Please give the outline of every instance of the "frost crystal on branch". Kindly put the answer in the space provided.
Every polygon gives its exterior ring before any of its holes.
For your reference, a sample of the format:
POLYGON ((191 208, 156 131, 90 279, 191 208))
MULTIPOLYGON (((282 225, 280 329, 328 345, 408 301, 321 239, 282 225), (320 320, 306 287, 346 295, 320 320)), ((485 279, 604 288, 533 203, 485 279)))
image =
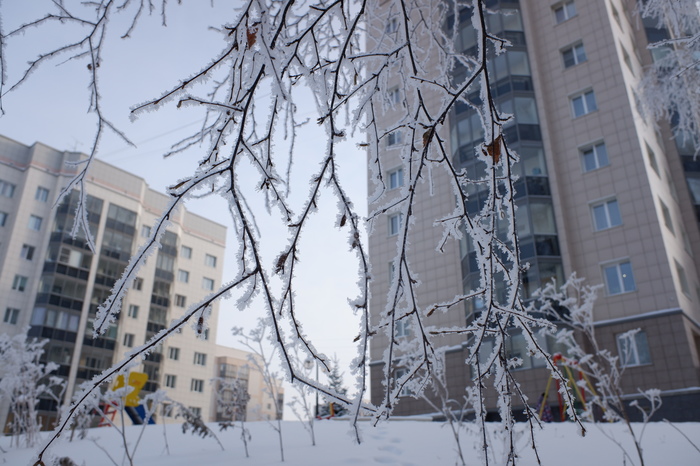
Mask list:
MULTIPOLYGON (((235 275, 164 330, 112 368, 95 378, 92 387, 79 395, 78 402, 186 324, 206 330, 210 304, 235 292, 245 296, 238 304, 262 303, 267 315, 257 335, 276 345, 284 374, 291 380, 318 390, 329 399, 347 405, 358 441, 357 421, 364 408, 378 420, 389 417, 400 393, 421 394, 441 372, 441 337, 446 334, 461 334, 468 343, 475 384, 467 390, 482 428, 486 419, 484 400, 487 384, 497 393, 499 412, 507 430, 513 432, 512 399, 528 404, 511 372, 520 362, 508 356, 505 343, 513 330, 523 333, 531 352, 544 355, 554 375, 559 373, 534 338, 534 328, 550 325, 529 315, 520 298, 522 269, 515 226, 514 170, 519 157, 509 149, 502 129, 510 116, 501 114, 494 103, 487 59, 503 52, 509 43, 488 30, 488 13, 483 0, 440 2, 421 0, 248 0, 213 27, 220 33, 221 48, 203 67, 169 82, 157 96, 132 107, 131 117, 166 107, 204 109, 206 117, 200 129, 177 143, 167 155, 197 149, 198 166, 192 175, 176 181, 168 190, 171 202, 99 311, 94 334, 99 335, 117 318, 122 297, 141 265, 157 247, 173 212, 194 196, 213 195, 226 199, 235 233, 235 275), (350 370, 357 380, 352 396, 316 381, 298 365, 305 360, 329 370, 329 362, 305 333, 295 297, 302 239, 306 227, 319 210, 321 196, 333 196, 338 210, 332 226, 346 232, 350 251, 356 256, 359 295, 350 301, 360 321, 357 356, 350 370), (474 245, 481 279, 476 290, 426 307, 420 298, 421 282, 411 263, 411 230, 421 198, 433 194, 432 176, 439 171, 447 173, 455 201, 451 214, 433 220, 445 230, 437 249, 466 237, 474 245), (392 235, 397 236, 393 278, 385 309, 375 309, 376 321, 370 321, 368 302, 372 274, 363 237, 364 225, 339 176, 340 145, 351 135, 361 138, 358 158, 368 159, 374 188, 370 224, 383 214, 392 214, 392 235), (470 173, 454 165, 444 127, 458 103, 476 110, 484 138, 474 154, 486 167, 482 174, 470 173), (366 405, 369 340, 379 336, 389 340, 384 360, 384 398, 379 406, 366 405), (304 121, 298 110, 302 100, 315 104, 309 122, 322 128, 326 137, 314 145, 314 154, 299 153, 294 139, 304 121), (437 328, 430 316, 455 309, 476 298, 486 304, 480 314, 461 328, 437 328), (455 51, 456 21, 462 9, 468 10, 477 36, 477 54, 469 57, 455 51), (286 227, 273 233, 259 229, 254 206, 261 204, 277 214, 286 227), (485 201, 477 214, 468 214, 469 186, 486 187, 485 201), (315 163, 313 174, 298 187, 291 185, 293 166, 315 163), (263 250, 279 234, 287 235, 285 243, 272 262, 264 257, 263 250), (392 181, 384 176, 390 154, 399 155, 401 170, 392 181), (411 337, 399 346, 396 336, 398 329, 411 337), (463 79, 450 78, 457 66, 466 71, 463 79), (294 203, 290 193, 304 193, 304 202, 294 203)), ((29 72, 56 56, 85 61, 91 77, 88 99, 98 127, 87 162, 68 189, 80 188, 106 130, 128 140, 102 112, 99 80, 105 59, 102 52, 105 41, 130 37, 141 25, 143 3, 104 1, 75 4, 54 3, 55 11, 2 36, 3 42, 29 28, 51 24, 84 26, 84 34, 74 42, 57 46, 30 63, 16 86, 29 79, 29 72)), ((74 405, 63 419, 49 446, 77 411, 74 405)), ((86 218, 82 201, 76 215, 79 223, 86 218)))

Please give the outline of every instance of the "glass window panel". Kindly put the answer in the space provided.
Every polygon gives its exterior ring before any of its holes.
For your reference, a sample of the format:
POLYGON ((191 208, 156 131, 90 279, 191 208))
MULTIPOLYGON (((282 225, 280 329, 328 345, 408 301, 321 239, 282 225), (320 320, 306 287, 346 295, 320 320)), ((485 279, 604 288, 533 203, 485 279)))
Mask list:
POLYGON ((511 10, 504 10, 502 16, 504 30, 511 31, 523 31, 523 27, 519 10, 515 9, 511 10))
POLYGON ((607 203, 610 222, 610 226, 614 226, 622 224, 619 208, 618 201, 614 200, 607 203))
POLYGON ((68 326, 68 330, 71 331, 77 331, 79 323, 79 317, 76 315, 71 315, 69 318, 68 326))
POLYGON ((607 228, 610 226, 607 218, 605 206, 606 205, 601 205, 603 204, 593 207, 593 211, 596 229, 598 230, 607 228))
POLYGON ((516 211, 516 224, 519 237, 526 237, 531 235, 532 231, 531 231, 527 205, 520 205, 516 211))
POLYGON ((617 265, 604 267, 605 280, 608 287, 608 293, 611 295, 618 294, 622 292, 620 281, 618 276, 618 272, 617 265))
POLYGON ((622 279, 622 283, 624 287, 624 291, 632 291, 636 289, 632 270, 630 262, 626 262, 619 265, 621 277, 622 279))
POLYGON ((587 112, 591 112, 597 109, 597 106, 594 93, 592 91, 588 92, 584 95, 586 102, 586 106, 587 112))
POLYGON ((471 141, 475 141, 479 140, 483 138, 483 130, 480 117, 478 114, 475 113, 470 116, 471 134, 471 141))
POLYGON ((493 70, 495 73, 495 80, 498 80, 508 76, 508 72, 506 54, 501 54, 496 57, 493 61, 493 70))
POLYGON ((530 206, 530 210, 533 227, 535 234, 547 234, 556 235, 556 227, 552 205, 545 203, 532 203, 530 206))
POLYGON ((536 107, 535 99, 530 97, 516 97, 515 100, 516 115, 518 124, 539 124, 536 107))
POLYGON ((521 163, 523 164, 526 176, 543 176, 547 174, 546 166, 543 149, 538 147, 524 147, 519 150, 521 158, 521 163))
POLYGON ((512 75, 526 76, 530 76, 530 72, 528 60, 526 52, 522 51, 511 51, 507 53, 510 66, 510 71, 512 75))
POLYGON ((43 325, 46 313, 46 308, 40 308, 42 307, 38 308, 35 308, 32 315, 31 321, 31 325, 43 325))

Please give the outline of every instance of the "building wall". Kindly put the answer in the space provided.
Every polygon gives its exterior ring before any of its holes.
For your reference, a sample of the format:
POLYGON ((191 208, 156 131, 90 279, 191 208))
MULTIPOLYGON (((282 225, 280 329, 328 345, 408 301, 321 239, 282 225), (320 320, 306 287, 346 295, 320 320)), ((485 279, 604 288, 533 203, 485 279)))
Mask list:
MULTIPOLYGON (((150 256, 137 275, 142 282, 140 288, 129 291, 124 299, 116 327, 103 338, 92 341, 90 319, 131 256, 147 241, 147 232, 170 201, 168 197, 150 189, 143 179, 98 160, 94 161, 86 180, 88 195, 103 201, 91 219, 91 228, 95 228, 97 253, 93 255, 85 246, 84 237, 73 241, 67 233, 73 210, 64 204, 56 209, 52 206, 60 191, 76 172, 64 162, 86 157, 80 154, 58 151, 38 143, 28 147, 0 136, 0 180, 14 184, 13 197, 0 196, 0 211, 8 214, 4 225, 0 229, 0 309, 3 314, 0 332, 15 334, 30 326, 29 335, 50 339, 44 358, 61 363, 60 374, 68 379, 68 396, 72 395, 81 383, 120 359, 211 293, 205 279, 213 280, 213 291, 221 287, 226 228, 221 225, 181 209, 173 214, 166 233, 161 240, 163 247, 150 256), (12 290, 16 275, 27 276, 25 291, 12 290), (20 257, 24 243, 35 248, 32 261, 20 257), (153 292, 157 280, 168 288, 155 302, 153 292), (42 221, 38 232, 29 228, 30 216, 40 217, 42 221), (110 212, 128 212, 126 223, 110 218, 110 212), (35 199, 39 185, 49 191, 45 201, 35 199), (186 283, 180 278, 179 270, 187 271, 190 277, 186 283), (16 317, 8 316, 8 308, 20 310, 16 317), (183 256, 183 247, 191 248, 191 257, 183 256)), ((213 304, 206 328, 199 335, 189 323, 181 333, 174 335, 134 370, 144 370, 151 375, 144 392, 164 388, 165 374, 176 376, 172 397, 188 406, 200 408, 203 414, 212 412, 212 394, 209 384, 215 369, 218 304, 213 304), (179 348, 179 359, 171 359, 170 347, 179 348), (201 390, 193 383, 193 379, 202 381, 201 390)))
MULTIPOLYGON (((533 173, 523 170, 527 187, 520 185, 519 214, 528 205, 551 202, 556 223, 556 249, 538 250, 523 260, 531 263, 531 283, 543 284, 554 278, 560 284, 572 271, 592 284, 604 284, 593 312, 601 345, 618 355, 617 335, 640 327, 648 343, 649 361, 626 368, 623 384, 625 393, 635 393, 638 388, 661 388, 666 396, 700 385, 698 357, 700 298, 697 260, 700 234, 692 196, 686 181, 688 162, 680 157, 667 125, 656 126, 639 113, 635 88, 645 66, 651 62, 641 23, 630 3, 617 0, 575 0, 576 14, 558 23, 554 10, 568 2, 546 1, 531 2, 487 1, 489 5, 519 11, 522 29, 511 19, 507 34, 514 34, 512 53, 525 53, 530 66, 526 76, 517 76, 519 89, 515 85, 512 62, 510 66, 511 87, 496 96, 499 105, 512 98, 535 98, 537 115, 528 115, 529 120, 536 119, 540 132, 519 126, 525 122, 516 111, 515 125, 505 129, 509 146, 524 156, 541 146, 546 164, 533 173), (608 228, 599 228, 594 217, 594 207, 615 200, 622 220, 608 228), (587 149, 604 143, 609 163, 590 170, 583 162, 587 149), (595 94, 596 109, 578 117, 573 114, 572 99, 589 91, 595 94), (616 263, 623 279, 633 276, 633 286, 617 293, 609 279, 610 267, 616 263), (565 66, 564 52, 582 43, 587 58, 571 66, 565 66), (530 190, 530 176, 536 177, 541 191, 530 190)), ((460 268, 458 247, 435 255, 438 234, 432 222, 448 209, 450 192, 434 195, 416 208, 417 221, 411 228, 411 264, 422 279, 419 290, 426 302, 447 300, 474 287, 466 255, 460 268), (453 278, 462 276, 463 284, 453 278)), ((376 324, 384 311, 389 283, 383 272, 397 250, 395 239, 387 236, 386 217, 379 216, 369 238, 370 261, 375 272, 370 309, 376 324)), ((464 386, 471 384, 470 370, 464 363, 468 353, 459 341, 446 341, 448 377, 452 397, 460 397, 464 386)), ((471 171, 476 163, 469 160, 470 140, 464 141, 461 123, 470 117, 469 113, 452 112, 450 123, 451 153, 471 171)), ((388 342, 382 337, 372 340, 372 401, 382 401, 382 360, 388 342)), ((532 403, 545 386, 547 376, 542 369, 515 371, 532 403)), ((398 404, 395 415, 431 411, 426 404, 407 397, 398 404)), ((461 326, 471 310, 453 308, 440 318, 461 326)), ((525 212, 530 231, 524 232, 520 223, 521 238, 527 238, 538 224, 530 209, 525 212)), ((388 149, 382 155, 387 170, 400 162, 388 149)), ((441 177, 433 171, 437 187, 441 177)), ((525 287, 525 300, 532 290, 525 287)), ((460 27, 470 27, 468 18, 460 27)))

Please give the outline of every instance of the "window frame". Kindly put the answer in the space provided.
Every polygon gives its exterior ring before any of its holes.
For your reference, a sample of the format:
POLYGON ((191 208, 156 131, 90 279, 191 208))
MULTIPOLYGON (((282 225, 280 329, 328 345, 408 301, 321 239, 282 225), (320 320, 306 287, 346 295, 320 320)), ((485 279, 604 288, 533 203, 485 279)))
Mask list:
POLYGON ((609 197, 604 199, 591 202, 590 207, 594 232, 598 232, 608 230, 622 225, 623 223, 619 203, 616 197, 609 197), (596 209, 602 207, 605 215, 605 225, 599 225, 596 214, 596 209), (618 218, 613 220, 610 204, 615 204, 617 212, 618 218), (619 220, 619 223, 613 223, 614 220, 619 220))
POLYGON ((388 230, 389 236, 397 236, 400 232, 403 225, 403 212, 398 212, 388 216, 388 230), (394 223, 396 219, 398 219, 398 223, 394 223))
POLYGON ((597 101, 595 95, 594 89, 586 89, 586 90, 573 94, 569 96, 571 110, 573 119, 577 119, 598 111, 597 101), (576 103, 577 99, 581 99, 582 107, 582 113, 578 114, 576 110, 576 103), (588 95, 590 95, 593 101, 589 101, 588 95))
POLYGON ((16 190, 16 185, 7 181, 0 179, 0 196, 2 197, 13 198, 16 190))
POLYGON ((605 142, 601 140, 596 142, 579 147, 579 153, 581 160, 582 169, 583 173, 587 173, 601 169, 610 165, 609 156, 605 142), (587 158, 587 154, 593 154, 592 158, 595 166, 589 169, 586 162, 587 158), (600 159, 605 159, 603 164, 600 159))
POLYGON ((183 245, 181 245, 180 250, 180 257, 184 258, 185 259, 191 259, 192 257, 192 253, 193 251, 191 247, 183 245))
POLYGON ((177 375, 171 374, 165 374, 164 381, 164 383, 165 387, 175 389, 176 387, 177 375))
POLYGON ((403 134, 399 129, 386 133, 386 141, 387 139, 386 146, 388 148, 392 148, 397 146, 403 143, 403 134))
POLYGON ((640 330, 632 334, 628 332, 615 335, 616 344, 617 346, 620 364, 622 368, 638 367, 652 364, 651 356, 648 343, 648 338, 646 332, 642 330, 640 330), (624 348, 624 341, 628 341, 632 350, 630 353, 624 348), (624 356, 629 355, 634 356, 635 360, 634 363, 624 356), (640 352, 640 346, 647 351, 640 352), (639 356, 644 354, 644 358, 639 356))
POLYGON ((189 283, 190 274, 188 270, 178 269, 178 273, 177 278, 179 282, 184 283, 189 283))
POLYGON ((213 291, 215 288, 215 280, 211 278, 207 277, 202 277, 202 289, 203 289, 207 291, 213 291))
POLYGON ((404 186, 404 172, 403 167, 399 167, 388 172, 388 176, 389 182, 389 190, 393 190, 398 189, 404 186))
POLYGON ((33 231, 41 231, 42 226, 43 222, 43 218, 32 214, 30 214, 28 226, 29 229, 33 231))
POLYGON ((136 319, 138 318, 138 314, 140 309, 138 305, 132 304, 130 304, 128 308, 127 315, 127 316, 131 318, 136 319))
POLYGON ((34 254, 36 250, 36 247, 28 244, 23 244, 20 253, 20 257, 28 261, 32 261, 33 259, 34 254))
POLYGON ((25 292, 27 288, 29 277, 18 274, 15 274, 12 285, 12 290, 20 292, 25 292))
POLYGON ((0 212, 0 227, 4 227, 6 224, 9 217, 9 214, 5 212, 1 211, 0 212))
POLYGON ((20 309, 11 307, 7 307, 4 314, 3 322, 12 325, 16 325, 18 321, 19 315, 21 311, 20 309))
POLYGON ((123 339, 123 346, 127 347, 128 348, 133 348, 134 344, 135 335, 131 333, 125 333, 123 339))
POLYGON ((564 69, 569 69, 574 67, 587 61, 587 56, 584 45, 582 41, 578 41, 560 50, 564 67, 564 69), (569 64, 567 64, 567 53, 571 52, 571 56, 572 62, 569 64), (580 49, 580 53, 578 53, 580 49))
POLYGON ((602 274, 606 289, 607 296, 610 297, 617 296, 628 293, 636 292, 637 290, 631 261, 627 258, 623 258, 601 264, 602 274), (611 292, 611 285, 608 279, 607 269, 608 270, 615 268, 616 277, 620 291, 618 292, 611 292), (633 288, 628 290, 625 284, 625 276, 621 266, 628 266, 633 288))
POLYGON ((665 227, 669 230, 669 232, 675 236, 675 229, 673 220, 671 212, 666 203, 664 203, 662 199, 658 198, 660 208, 665 227))
POLYGON ((552 10, 554 15, 555 23, 558 24, 562 24, 577 16, 577 11, 574 0, 569 0, 560 2, 552 6, 552 10), (558 13, 560 10, 562 12, 561 19, 558 13))
POLYGON ((207 354, 205 353, 198 352, 194 352, 193 363, 195 365, 202 366, 206 366, 207 358, 207 354))
POLYGON ((175 302, 177 307, 181 307, 182 308, 186 307, 186 296, 178 294, 175 294, 175 302))
POLYGON ((204 262, 205 266, 213 268, 216 268, 217 264, 217 257, 213 255, 209 254, 205 254, 204 262))
POLYGON ((201 379, 192 378, 191 381, 190 391, 199 393, 203 393, 204 391, 204 381, 205 380, 201 379))
POLYGON ((178 347, 170 346, 168 349, 168 359, 174 360, 175 361, 179 361, 180 357, 180 348, 178 347))
POLYGON ((43 203, 47 203, 49 198, 50 193, 49 189, 46 188, 42 186, 37 186, 37 188, 35 194, 35 200, 36 200, 43 203))

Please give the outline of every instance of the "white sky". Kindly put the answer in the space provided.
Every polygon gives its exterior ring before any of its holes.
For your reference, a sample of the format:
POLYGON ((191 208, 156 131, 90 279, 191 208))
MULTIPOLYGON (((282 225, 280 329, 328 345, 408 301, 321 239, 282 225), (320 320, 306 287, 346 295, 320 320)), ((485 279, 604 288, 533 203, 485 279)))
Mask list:
MULTIPOLYGON (((172 144, 195 131, 203 120, 204 111, 191 107, 176 108, 174 104, 141 116, 133 122, 129 120, 129 107, 154 97, 195 72, 225 46, 219 33, 207 28, 234 21, 235 15, 232 7, 241 2, 225 1, 211 3, 199 1, 167 4, 168 28, 161 27, 161 15, 145 16, 129 39, 118 39, 127 29, 118 17, 109 24, 110 33, 99 72, 104 116, 138 146, 134 150, 112 134, 107 135, 100 146, 98 158, 143 177, 152 188, 161 191, 189 173, 207 148, 202 147, 163 161, 162 155, 172 144)), ((321 196, 319 212, 304 232, 303 255, 298 272, 297 303, 305 329, 319 350, 330 356, 338 354, 349 386, 353 390, 348 378, 350 361, 357 355, 352 341, 359 331, 359 321, 346 301, 356 297, 357 266, 349 249, 345 230, 335 228, 335 200, 328 194, 321 196)), ((96 116, 87 113, 89 102, 89 73, 85 59, 65 62, 68 54, 46 63, 32 74, 27 82, 3 97, 4 116, 0 117, 0 134, 30 146, 36 140, 59 150, 90 151, 96 127, 96 116)), ((8 64, 7 83, 14 84, 26 67, 25 63, 59 44, 70 41, 71 32, 54 26, 30 31, 7 42, 5 52, 8 64)), ((353 143, 346 143, 341 160, 343 182, 361 215, 366 215, 366 155, 353 143)), ((297 159, 293 174, 294 180, 301 181, 294 192, 303 196, 307 191, 305 177, 318 169, 317 161, 323 156, 325 141, 316 129, 314 116, 298 143, 297 159)), ((4 1, 0 6, 3 33, 7 33, 23 22, 38 18, 52 5, 50 1, 33 0, 24 2, 4 1)), ((236 311, 234 299, 221 304, 217 343, 238 346, 229 331, 234 326, 252 327, 261 308, 255 305, 244 312, 236 311)), ((229 253, 224 263, 224 281, 232 279, 233 230, 223 214, 226 207, 224 201, 212 199, 187 204, 193 212, 229 225, 229 253)), ((276 236, 277 245, 266 252, 270 264, 286 243, 284 226, 263 214, 259 219, 261 228, 276 236)), ((300 107, 300 115, 312 115, 313 108, 300 107)))

